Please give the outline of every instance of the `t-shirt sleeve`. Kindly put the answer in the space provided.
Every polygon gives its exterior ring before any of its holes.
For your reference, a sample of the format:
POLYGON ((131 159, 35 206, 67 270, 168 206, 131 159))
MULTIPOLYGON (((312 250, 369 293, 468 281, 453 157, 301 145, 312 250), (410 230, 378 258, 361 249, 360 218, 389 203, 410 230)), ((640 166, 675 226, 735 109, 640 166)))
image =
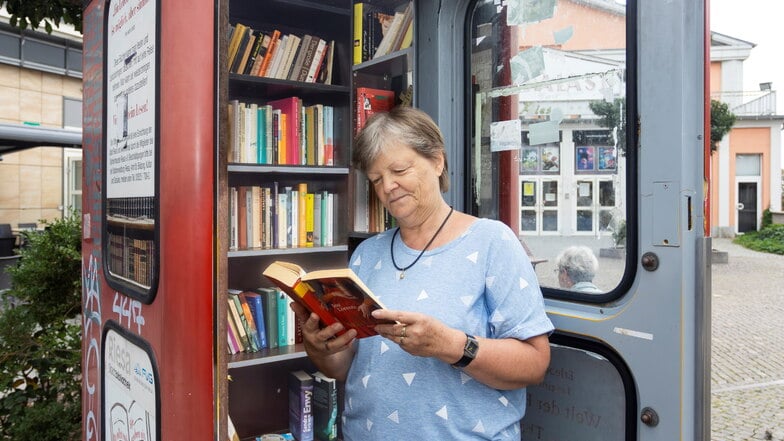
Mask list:
POLYGON ((489 317, 489 335, 494 338, 514 338, 525 340, 539 335, 552 333, 554 326, 545 312, 543 298, 536 274, 530 260, 516 236, 504 223, 496 222, 497 234, 491 235, 495 238, 490 241, 485 279, 486 299, 489 317))

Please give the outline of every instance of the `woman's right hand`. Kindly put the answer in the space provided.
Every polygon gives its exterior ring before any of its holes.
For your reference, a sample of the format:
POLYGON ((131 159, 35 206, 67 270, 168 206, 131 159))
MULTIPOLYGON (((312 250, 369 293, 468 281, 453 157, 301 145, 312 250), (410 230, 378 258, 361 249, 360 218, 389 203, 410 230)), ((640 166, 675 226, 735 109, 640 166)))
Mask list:
POLYGON ((341 335, 336 335, 344 329, 342 323, 335 323, 321 329, 318 315, 314 313, 310 313, 301 305, 293 301, 290 305, 300 322, 303 336, 303 342, 309 356, 319 358, 323 358, 350 348, 352 343, 358 334, 356 330, 350 329, 341 335))

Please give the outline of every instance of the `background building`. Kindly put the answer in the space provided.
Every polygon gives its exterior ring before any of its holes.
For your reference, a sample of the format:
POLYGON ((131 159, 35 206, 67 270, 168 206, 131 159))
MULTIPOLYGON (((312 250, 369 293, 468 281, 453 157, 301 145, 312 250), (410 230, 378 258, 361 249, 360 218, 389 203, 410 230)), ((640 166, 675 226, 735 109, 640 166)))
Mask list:
POLYGON ((81 148, 82 104, 82 37, 78 32, 63 28, 56 30, 50 35, 43 31, 20 30, 8 24, 9 14, 3 8, 0 12, 0 224, 9 223, 15 228, 21 223, 36 223, 41 219, 60 218, 70 207, 81 209, 81 148))

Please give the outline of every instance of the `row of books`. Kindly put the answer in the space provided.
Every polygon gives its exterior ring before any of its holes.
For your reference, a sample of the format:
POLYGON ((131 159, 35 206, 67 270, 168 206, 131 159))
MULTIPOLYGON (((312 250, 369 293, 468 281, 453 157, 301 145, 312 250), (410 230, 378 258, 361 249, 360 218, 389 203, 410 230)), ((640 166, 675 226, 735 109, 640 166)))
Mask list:
POLYGON ((334 108, 328 105, 318 104, 306 106, 299 97, 289 97, 271 101, 266 104, 246 103, 234 99, 228 102, 229 136, 229 162, 275 165, 295 165, 328 166, 334 165, 334 108))
POLYGON ((353 34, 354 38, 353 59, 354 65, 386 55, 411 46, 413 39, 413 2, 408 2, 396 11, 390 11, 368 2, 359 2, 354 4, 354 15, 353 34))
POLYGON ((289 429, 293 437, 299 441, 336 441, 338 436, 338 419, 337 384, 335 379, 328 377, 319 371, 309 373, 303 370, 289 372, 288 384, 289 398, 289 429))
POLYGON ((155 244, 154 240, 131 238, 119 233, 110 231, 108 234, 108 244, 109 259, 108 263, 109 271, 114 275, 130 281, 144 287, 151 286, 153 276, 154 272, 152 267, 154 259, 155 244))
POLYGON ((335 40, 327 41, 311 34, 298 35, 294 34, 285 34, 276 29, 270 32, 259 31, 241 23, 230 26, 228 54, 228 67, 230 72, 248 75, 304 82, 332 84, 335 44, 335 40))
POLYGON ((338 211, 337 206, 337 194, 327 191, 309 192, 307 183, 300 183, 295 186, 283 186, 274 181, 270 187, 260 186, 249 186, 229 187, 229 246, 231 250, 255 248, 263 249, 332 246, 335 240, 338 211))
POLYGON ((261 287, 251 291, 243 291, 229 288, 227 299, 228 306, 227 337, 229 354, 235 354, 241 352, 256 352, 264 349, 290 346, 302 342, 302 338, 295 315, 289 306, 291 298, 279 289, 273 288, 261 287))

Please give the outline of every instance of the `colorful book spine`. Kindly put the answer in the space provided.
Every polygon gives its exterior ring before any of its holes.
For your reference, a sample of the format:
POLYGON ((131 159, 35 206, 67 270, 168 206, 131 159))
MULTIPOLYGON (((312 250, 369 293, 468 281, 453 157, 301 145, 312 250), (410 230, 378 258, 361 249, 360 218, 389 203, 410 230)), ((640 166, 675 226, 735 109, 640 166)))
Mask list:
POLYGON ((312 377, 306 372, 302 370, 290 372, 288 384, 289 396, 289 430, 297 441, 314 441, 313 422, 313 402, 314 382, 312 377))
POLYGON ((338 434, 338 421, 337 384, 335 379, 328 377, 319 371, 312 374, 313 380, 313 407, 314 439, 320 441, 336 441, 338 434))

